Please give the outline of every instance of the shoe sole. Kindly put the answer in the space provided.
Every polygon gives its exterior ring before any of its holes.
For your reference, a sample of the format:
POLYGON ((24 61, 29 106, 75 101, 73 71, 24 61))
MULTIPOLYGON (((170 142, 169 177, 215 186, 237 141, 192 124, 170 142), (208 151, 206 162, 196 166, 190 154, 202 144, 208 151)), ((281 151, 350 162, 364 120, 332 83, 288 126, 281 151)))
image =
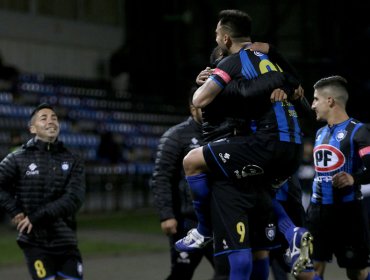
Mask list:
POLYGON ((292 270, 292 274, 296 277, 304 270, 306 269, 306 265, 311 261, 310 258, 311 253, 312 255, 313 245, 312 247, 313 236, 308 232, 307 232, 302 235, 301 241, 300 254, 300 255, 296 261, 293 265, 292 270))

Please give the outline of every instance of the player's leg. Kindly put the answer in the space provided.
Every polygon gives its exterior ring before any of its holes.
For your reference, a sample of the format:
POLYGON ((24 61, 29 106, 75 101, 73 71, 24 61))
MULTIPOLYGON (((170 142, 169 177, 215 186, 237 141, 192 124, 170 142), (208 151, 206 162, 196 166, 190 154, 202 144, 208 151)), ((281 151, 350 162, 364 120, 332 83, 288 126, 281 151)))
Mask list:
MULTIPOLYGON (((326 264, 332 262, 332 259, 335 247, 340 246, 343 240, 341 240, 341 230, 337 231, 336 228, 336 223, 333 219, 333 215, 337 215, 336 211, 332 207, 332 205, 322 205, 311 203, 307 211, 307 221, 306 223, 307 227, 313 236, 313 252, 312 257, 314 266, 315 276, 314 280, 320 280, 324 279, 326 264), (335 234, 331 233, 335 232, 335 234)), ((338 226, 344 228, 342 222, 338 226)))
POLYGON ((175 280, 179 279, 184 280, 188 280, 192 279, 194 273, 196 268, 199 264, 203 256, 203 251, 199 250, 194 252, 186 253, 188 252, 178 252, 175 248, 175 243, 178 239, 182 238, 187 235, 188 230, 194 227, 198 223, 195 221, 187 219, 183 220, 179 220, 179 224, 177 228, 177 233, 174 235, 169 237, 170 248, 171 260, 171 268, 170 275, 165 280, 175 280))
POLYGON ((250 279, 253 280, 268 280, 269 276, 270 266, 269 251, 265 250, 261 250, 257 251, 253 251, 253 264, 252 273, 250 279))
POLYGON ((338 234, 342 243, 334 248, 334 253, 336 257, 339 267, 346 268, 347 277, 350 279, 362 280, 366 280, 370 278, 367 268, 369 264, 368 256, 370 255, 370 234, 369 225, 366 207, 363 200, 355 200, 353 201, 339 204, 336 208, 336 217, 337 232, 340 228, 341 232, 338 234), (338 223, 341 223, 339 227, 338 223))
POLYGON ((255 180, 257 196, 256 199, 256 204, 251 211, 250 218, 250 226, 252 230, 251 237, 251 245, 253 249, 253 268, 251 278, 251 280, 266 280, 269 278, 270 266, 270 251, 280 246, 279 240, 277 238, 277 225, 276 216, 273 210, 271 200, 271 195, 268 191, 267 186, 263 187, 264 181, 262 180, 255 180))
POLYGON ((312 242, 313 238, 310 232, 306 228, 300 227, 296 227, 293 222, 287 214, 281 204, 273 197, 272 202, 274 211, 278 218, 278 226, 279 230, 285 237, 289 244, 289 257, 293 275, 296 276, 301 272, 306 269, 306 266, 311 263, 310 255, 312 252, 312 242))
POLYGON ((212 234, 210 211, 210 190, 208 184, 208 177, 205 172, 207 169, 203 154, 203 146, 190 151, 185 157, 183 161, 183 164, 187 181, 192 194, 194 210, 198 220, 197 228, 191 229, 185 237, 177 241, 175 245, 178 251, 186 252, 190 252, 201 248, 211 241, 211 232, 212 234))
POLYGON ((250 243, 250 235, 251 233, 249 217, 251 209, 255 204, 256 195, 253 193, 253 189, 239 186, 234 186, 232 181, 226 180, 211 181, 212 191, 211 210, 212 218, 212 222, 214 234, 214 244, 216 259, 222 254, 227 254, 230 267, 230 279, 249 279, 252 269, 252 255, 250 243))
POLYGON ((210 143, 205 146, 190 151, 184 159, 184 167, 187 177, 186 177, 193 195, 194 207, 199 222, 197 228, 190 231, 187 236, 176 243, 176 248, 180 251, 192 251, 200 248, 210 241, 211 231, 209 207, 209 194, 208 177, 206 173, 209 169, 209 173, 214 177, 230 180, 239 185, 248 177, 255 177, 263 174, 263 165, 273 153, 266 151, 263 146, 254 139, 250 137, 232 137, 232 138, 210 143))
POLYGON ((22 250, 26 259, 27 264, 29 272, 33 279, 54 279, 56 276, 56 271, 55 258, 51 255, 44 249, 26 244, 22 242, 18 242, 18 244, 22 250))

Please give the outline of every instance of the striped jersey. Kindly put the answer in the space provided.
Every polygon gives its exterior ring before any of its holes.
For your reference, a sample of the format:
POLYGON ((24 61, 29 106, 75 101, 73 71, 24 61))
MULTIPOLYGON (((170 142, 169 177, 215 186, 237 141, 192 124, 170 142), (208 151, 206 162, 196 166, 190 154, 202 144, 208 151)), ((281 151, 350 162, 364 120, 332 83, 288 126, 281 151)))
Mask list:
MULTIPOLYGON (((277 64, 272 62, 267 55, 259 52, 242 49, 237 53, 233 54, 225 58, 220 62, 210 78, 222 88, 225 88, 230 81, 236 79, 245 79, 252 80, 268 72, 275 71, 282 72, 283 70, 277 64)), ((256 133, 267 135, 270 138, 280 140, 278 141, 291 142, 301 144, 302 140, 301 129, 299 124, 298 117, 293 104, 287 101, 277 102, 271 104, 271 108, 259 119, 255 120, 256 126, 256 133)))
POLYGON ((361 158, 370 154, 370 135, 369 131, 364 124, 352 118, 343 122, 332 126, 327 125, 321 128, 317 131, 313 153, 315 171, 315 175, 312 187, 312 191, 311 202, 317 204, 331 204, 341 202, 349 202, 361 197, 361 186, 357 184, 339 189, 332 186, 332 176, 339 172, 343 171, 351 174, 355 174, 364 168, 361 158))

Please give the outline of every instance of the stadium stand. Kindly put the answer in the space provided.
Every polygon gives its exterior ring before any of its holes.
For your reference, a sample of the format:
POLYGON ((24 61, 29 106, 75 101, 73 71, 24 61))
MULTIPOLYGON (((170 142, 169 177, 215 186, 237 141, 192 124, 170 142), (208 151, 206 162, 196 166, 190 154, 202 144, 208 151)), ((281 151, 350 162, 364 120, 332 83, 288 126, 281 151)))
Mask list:
POLYGON ((35 74, 21 74, 18 80, 17 93, 0 91, 0 157, 4 157, 12 147, 12 135, 19 135, 22 142, 26 141, 30 136, 25 128, 32 109, 37 103, 46 102, 56 107, 61 119, 61 133, 60 138, 70 149, 84 158, 86 162, 88 191, 84 211, 110 211, 151 205, 147 180, 152 172, 154 156, 159 138, 167 128, 183 120, 187 117, 186 113, 167 105, 160 101, 135 99, 129 94, 114 94, 107 83, 93 80, 83 80, 35 74), (97 155, 97 151, 101 136, 103 132, 110 132, 121 149, 120 162, 113 164, 102 162, 97 155))

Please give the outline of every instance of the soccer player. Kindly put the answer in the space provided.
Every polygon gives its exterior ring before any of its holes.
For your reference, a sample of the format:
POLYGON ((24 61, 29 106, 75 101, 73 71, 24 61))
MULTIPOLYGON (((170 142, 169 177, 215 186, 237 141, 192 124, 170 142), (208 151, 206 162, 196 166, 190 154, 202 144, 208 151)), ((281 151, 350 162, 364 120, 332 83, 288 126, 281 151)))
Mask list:
MULTIPOLYGON (((192 88, 189 102, 189 107, 191 115, 188 119, 170 128, 161 136, 156 155, 155 165, 151 181, 151 188, 154 198, 155 205, 159 212, 162 230, 169 238, 171 261, 171 270, 170 275, 165 279, 170 280, 190 280, 203 257, 206 257, 213 267, 214 263, 213 252, 213 247, 210 243, 201 249, 193 252, 179 252, 175 250, 174 245, 175 241, 186 236, 186 233, 198 223, 193 208, 191 195, 184 176, 182 161, 184 156, 192 149, 199 147, 203 145, 201 120, 202 122, 201 110, 192 106, 192 96, 197 88, 192 88)), ((228 279, 228 270, 226 266, 224 276, 222 276, 222 271, 215 271, 214 279, 228 279)), ((215 266, 222 268, 226 263, 215 266)))
MULTIPOLYGON (((213 142, 199 149, 192 150, 184 159, 184 166, 188 181, 193 193, 201 192, 207 189, 207 176, 205 172, 211 170, 213 176, 223 176, 236 182, 241 182, 248 177, 248 183, 264 185, 269 184, 276 178, 284 180, 294 172, 298 166, 301 140, 299 125, 293 105, 288 102, 275 102, 267 112, 262 111, 256 123, 257 129, 253 136, 235 136, 222 141, 213 142)), ((196 92, 193 100, 196 106, 203 107, 211 103, 217 94, 233 79, 243 78, 251 80, 268 71, 280 71, 279 66, 270 61, 267 55, 250 51, 246 49, 250 42, 250 17, 243 12, 230 10, 220 12, 220 19, 216 31, 216 41, 220 47, 228 52, 229 56, 222 61, 212 75, 196 92)), ((242 190, 251 186, 238 186, 229 189, 213 188, 212 193, 214 201, 219 201, 214 212, 219 214, 220 225, 213 225, 215 234, 216 250, 226 252, 227 247, 231 268, 231 275, 238 274, 246 274, 249 269, 247 264, 250 260, 250 251, 244 249, 249 242, 247 234, 249 232, 248 219, 245 213, 245 198, 251 195, 242 190), (245 271, 233 271, 233 263, 239 267, 243 261, 245 271)), ((188 236, 177 244, 180 250, 197 247, 210 236, 209 228, 203 224, 196 229, 190 232, 188 236)), ((307 230, 289 228, 290 235, 298 242, 291 247, 301 246, 300 242, 307 239, 307 230)), ((200 224, 206 217, 198 217, 200 224)))
POLYGON ((346 109, 348 95, 347 80, 340 76, 330 76, 319 80, 314 85, 314 97, 311 108, 315 111, 317 120, 326 122, 325 126, 317 130, 313 153, 314 163, 316 173, 313 181, 311 201, 308 211, 308 226, 314 237, 313 245, 314 249, 313 256, 316 280, 324 279, 325 265, 332 260, 333 253, 335 255, 339 266, 346 269, 348 279, 369 280, 370 276, 368 272, 370 247, 369 238, 369 225, 363 201, 361 190, 361 185, 370 183, 370 133, 368 129, 363 123, 348 116, 346 109))
POLYGON ((84 165, 80 158, 68 151, 58 139, 60 128, 59 120, 54 109, 49 104, 40 104, 31 112, 29 126, 30 133, 35 136, 17 150, 7 155, 0 163, 0 203, 9 215, 19 232, 17 241, 25 256, 29 271, 33 279, 83 279, 82 258, 77 244, 75 215, 82 205, 85 195, 85 176, 84 165))

